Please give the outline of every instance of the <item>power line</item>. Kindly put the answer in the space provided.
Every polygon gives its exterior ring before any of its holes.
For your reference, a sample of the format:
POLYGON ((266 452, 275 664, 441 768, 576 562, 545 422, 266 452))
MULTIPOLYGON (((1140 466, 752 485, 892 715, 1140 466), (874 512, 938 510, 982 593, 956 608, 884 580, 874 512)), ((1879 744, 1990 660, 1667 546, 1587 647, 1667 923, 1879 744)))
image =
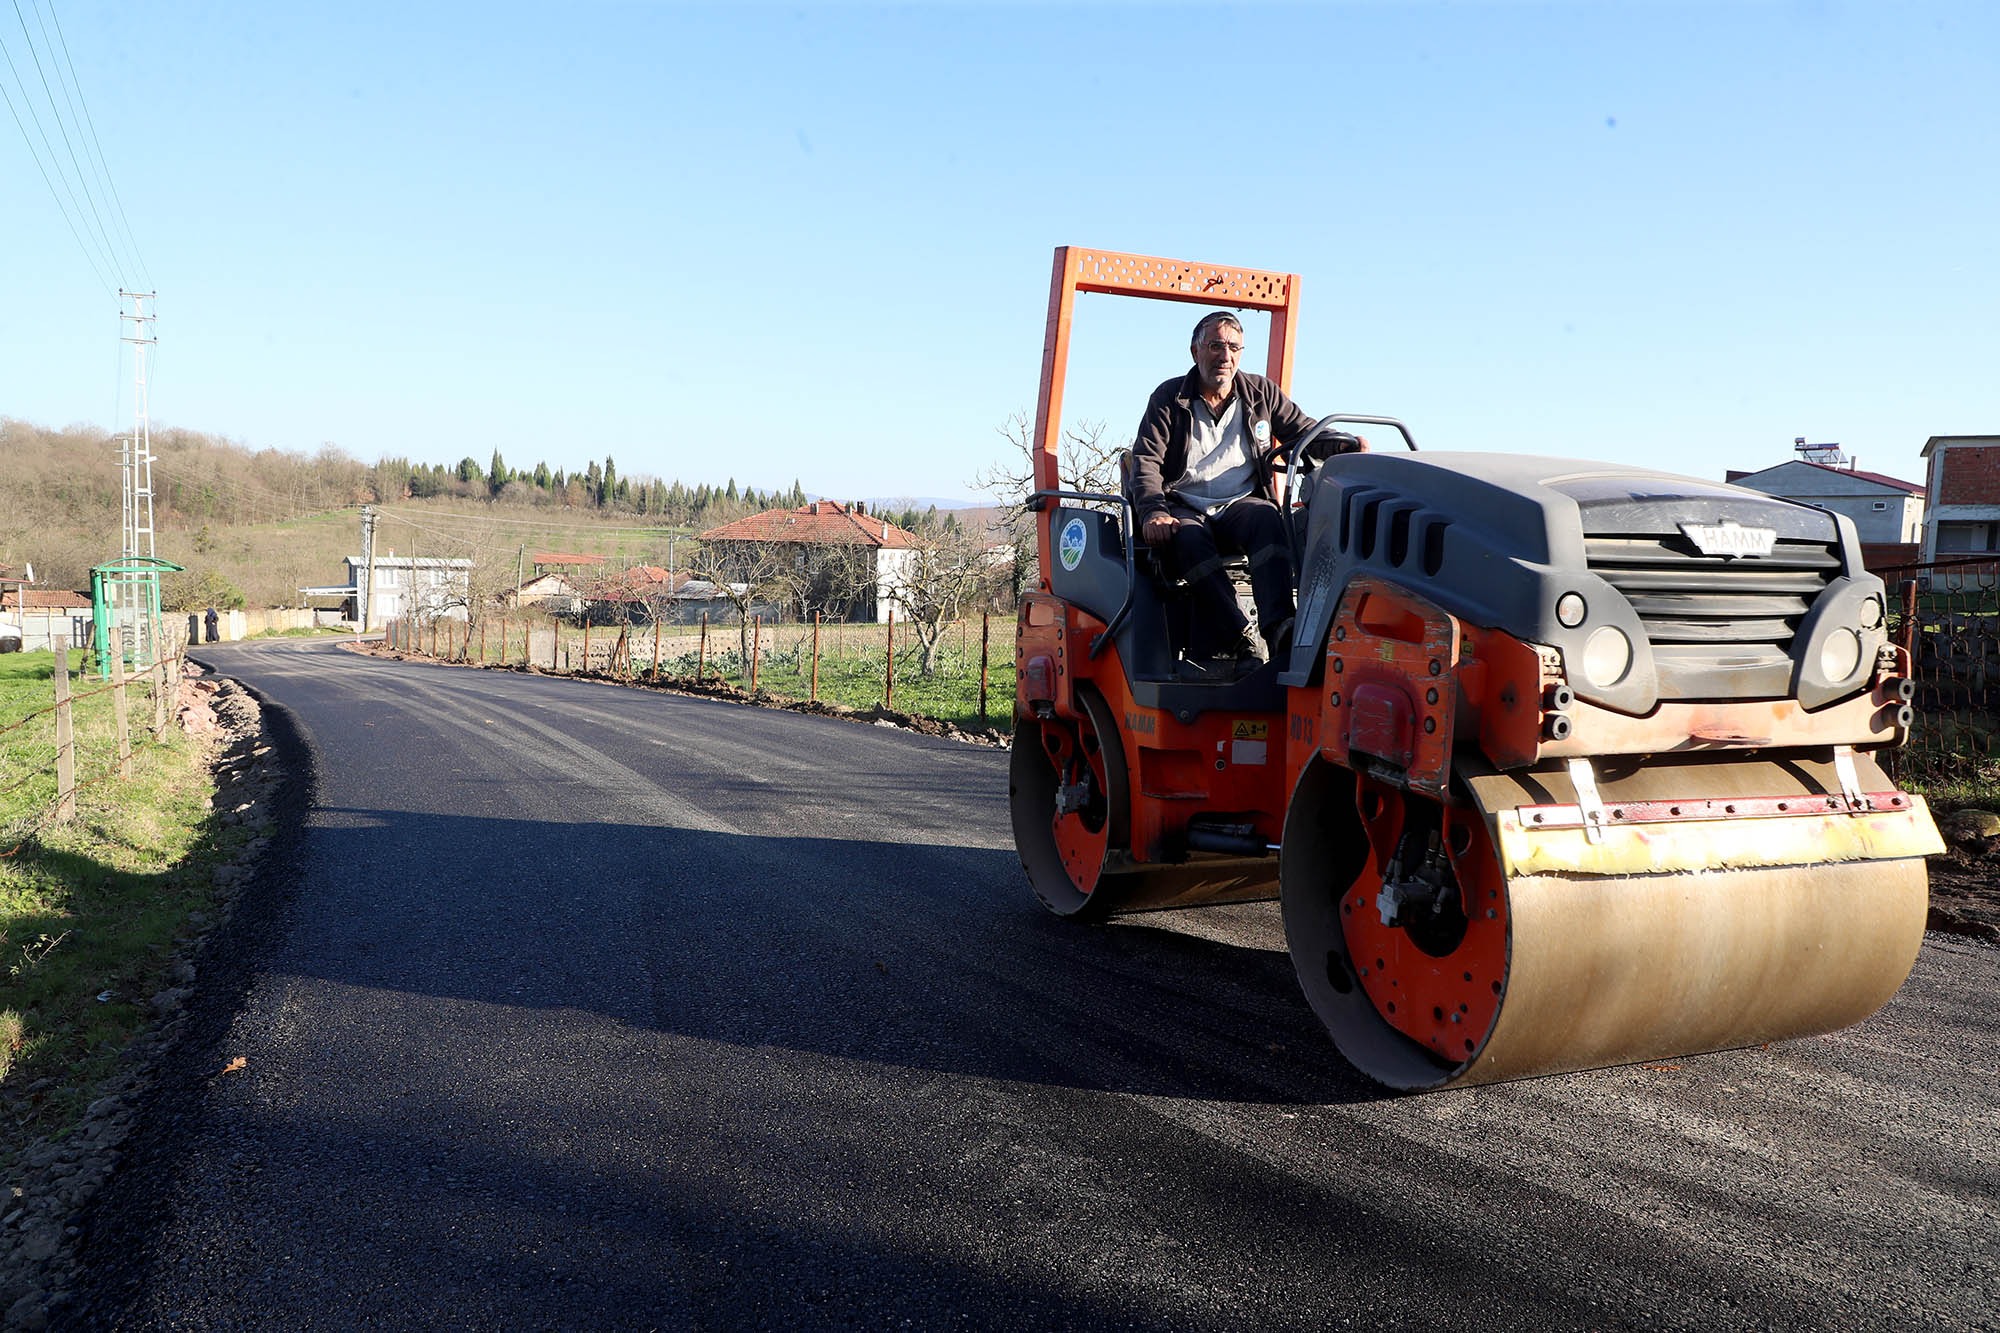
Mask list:
POLYGON ((82 107, 85 124, 89 131, 104 184, 110 194, 139 270, 140 276, 148 287, 152 286, 150 275, 130 225, 104 155, 89 109, 86 97, 76 76, 73 63, 53 0, 48 0, 49 18, 55 27, 65 64, 69 68, 70 83, 75 89, 77 102, 82 107))
MULTIPOLYGON (((114 287, 101 270, 97 260, 83 240, 69 209, 65 207, 34 145, 4 84, 0 84, 0 99, 4 99, 50 193, 93 273, 108 295, 114 293, 114 287)), ((11 53, 6 51, 4 43, 0 43, 0 55, 5 55, 10 68, 13 68, 11 53)), ((23 95, 26 102, 26 91, 23 85, 23 95)), ((31 118, 34 109, 30 106, 31 118)))
MULTIPOLYGON (((104 223, 98 211, 96 198, 91 191, 90 184, 86 182, 84 168, 78 160, 74 146, 70 144, 68 129, 63 126, 60 111, 55 105, 44 73, 43 80, 45 92, 49 97, 52 111, 61 130, 80 184, 84 186, 85 199, 90 204, 100 230, 115 255, 118 250, 118 239, 104 223)), ((50 65, 56 68, 57 76, 56 85, 63 87, 71 125, 78 121, 77 104, 70 85, 64 81, 62 68, 55 63, 54 47, 49 38, 47 24, 39 7, 31 0, 31 7, 36 8, 38 25, 41 32, 42 45, 50 51, 50 65)), ((91 175, 97 180, 99 193, 103 193, 103 181, 93 162, 91 175)), ((122 267, 126 262, 124 255, 117 255, 122 267)), ((78 139, 82 138, 82 126, 78 126, 78 139)), ((136 268, 126 270, 129 274, 136 275, 136 268)), ((85 160, 91 160, 86 145, 85 160)), ((19 18, 18 0, 16 0, 16 11, 19 18)), ((37 55, 38 72, 41 64, 37 55)), ((25 21, 22 25, 25 33, 25 21)))
MULTIPOLYGON (((98 233, 96 237, 115 275, 120 266, 105 234, 102 221, 83 175, 60 112, 55 102, 32 37, 27 28, 17 0, 13 0, 13 8, 51 110, 52 117, 56 122, 73 165, 77 168, 78 186, 82 189, 91 217, 97 221, 98 233)), ((9 52, 8 62, 28 104, 31 116, 57 170, 57 175, 64 180, 65 190, 69 190, 68 177, 60 170, 60 161, 53 152, 53 145, 49 142, 20 74, 9 52)), ((72 204, 76 203, 75 191, 70 191, 72 204)), ((82 220, 82 207, 78 206, 78 218, 82 220)))

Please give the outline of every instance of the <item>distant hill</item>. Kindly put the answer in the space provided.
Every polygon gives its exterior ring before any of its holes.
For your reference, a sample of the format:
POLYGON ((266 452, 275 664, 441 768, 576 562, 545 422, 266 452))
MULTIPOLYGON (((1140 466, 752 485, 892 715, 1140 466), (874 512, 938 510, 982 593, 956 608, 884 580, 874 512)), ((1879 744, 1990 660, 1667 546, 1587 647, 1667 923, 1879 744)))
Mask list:
MULTIPOLYGON (((153 435, 156 552, 188 568, 187 583, 204 582, 203 602, 222 598, 218 580, 239 590, 251 606, 297 605, 300 587, 344 582, 343 556, 360 552, 360 505, 380 505, 379 547, 402 554, 467 556, 477 561, 482 585, 507 586, 533 550, 585 551, 607 555, 612 565, 686 563, 692 535, 763 509, 803 503, 807 493, 796 484, 781 492, 616 475, 608 459, 570 477, 542 465, 516 472, 495 455, 485 467, 468 458, 451 467, 393 458, 366 465, 329 444, 312 454, 252 448, 222 436, 165 427, 153 435)), ((0 415, 0 471, 6 500, 0 504, 0 563, 18 568, 31 563, 44 587, 87 589, 90 567, 119 555, 122 495, 119 445, 113 436, 87 425, 55 430, 0 415)), ((931 506, 968 522, 964 499, 869 500, 869 509, 921 523, 931 506)))

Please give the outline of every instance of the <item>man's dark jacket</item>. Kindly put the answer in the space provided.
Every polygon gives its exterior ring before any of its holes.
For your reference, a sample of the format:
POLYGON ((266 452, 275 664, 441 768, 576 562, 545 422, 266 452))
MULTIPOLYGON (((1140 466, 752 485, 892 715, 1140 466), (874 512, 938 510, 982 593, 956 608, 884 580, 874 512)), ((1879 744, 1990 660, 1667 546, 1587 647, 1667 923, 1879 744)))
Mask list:
MULTIPOLYGON (((1167 486, 1185 474, 1193 431, 1192 410, 1201 390, 1198 370, 1191 368, 1184 376, 1163 382, 1149 398, 1133 447, 1129 491, 1140 527, 1151 517, 1169 515, 1167 486)), ((1272 499, 1272 445, 1287 446, 1304 436, 1314 424, 1269 378, 1240 370, 1234 378, 1233 395, 1242 403, 1244 435, 1254 464, 1255 494, 1272 499), (1259 442, 1257 428, 1259 422, 1268 423, 1267 439, 1259 442)), ((1332 433, 1321 438, 1310 452, 1317 454, 1355 447, 1351 436, 1332 433)))

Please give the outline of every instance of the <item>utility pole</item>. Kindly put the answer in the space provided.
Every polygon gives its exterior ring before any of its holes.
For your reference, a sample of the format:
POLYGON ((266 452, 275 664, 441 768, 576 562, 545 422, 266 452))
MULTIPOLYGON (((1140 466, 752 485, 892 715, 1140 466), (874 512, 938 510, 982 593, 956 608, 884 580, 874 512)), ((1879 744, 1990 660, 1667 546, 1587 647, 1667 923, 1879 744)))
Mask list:
POLYGON ((360 635, 372 630, 372 605, 375 580, 375 539, 376 511, 372 505, 363 505, 362 510, 362 532, 363 560, 365 568, 363 586, 359 591, 360 635))
POLYGON ((525 553, 525 543, 522 543, 517 556, 517 581, 514 596, 514 606, 518 609, 521 604, 521 590, 524 583, 525 553))
MULTIPOLYGON (((119 299, 132 301, 132 313, 121 312, 121 340, 134 346, 135 380, 135 426, 122 451, 123 501, 121 555, 125 562, 155 557, 148 392, 146 374, 146 349, 158 341, 151 328, 156 317, 146 313, 145 302, 155 299, 157 294, 121 291, 119 299)), ((155 659, 159 602, 159 576, 156 570, 143 574, 128 571, 115 581, 115 613, 119 635, 111 650, 122 654, 125 627, 130 626, 132 663, 135 667, 149 666, 155 659)))

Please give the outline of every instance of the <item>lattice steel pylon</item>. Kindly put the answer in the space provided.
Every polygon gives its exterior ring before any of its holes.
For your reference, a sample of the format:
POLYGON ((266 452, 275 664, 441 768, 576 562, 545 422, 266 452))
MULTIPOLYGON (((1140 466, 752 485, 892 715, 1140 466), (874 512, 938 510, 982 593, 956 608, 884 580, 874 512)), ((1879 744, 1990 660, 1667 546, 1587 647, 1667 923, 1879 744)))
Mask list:
POLYGON ((146 351, 158 341, 151 328, 156 317, 146 311, 146 303, 156 299, 156 293, 121 290, 121 339, 133 347, 135 368, 135 420, 130 436, 121 441, 123 487, 121 564, 129 571, 110 581, 107 588, 117 633, 116 647, 134 667, 149 666, 156 658, 160 616, 160 592, 158 571, 139 572, 156 556, 155 545, 146 351), (123 311, 122 302, 131 301, 131 313, 123 311))

